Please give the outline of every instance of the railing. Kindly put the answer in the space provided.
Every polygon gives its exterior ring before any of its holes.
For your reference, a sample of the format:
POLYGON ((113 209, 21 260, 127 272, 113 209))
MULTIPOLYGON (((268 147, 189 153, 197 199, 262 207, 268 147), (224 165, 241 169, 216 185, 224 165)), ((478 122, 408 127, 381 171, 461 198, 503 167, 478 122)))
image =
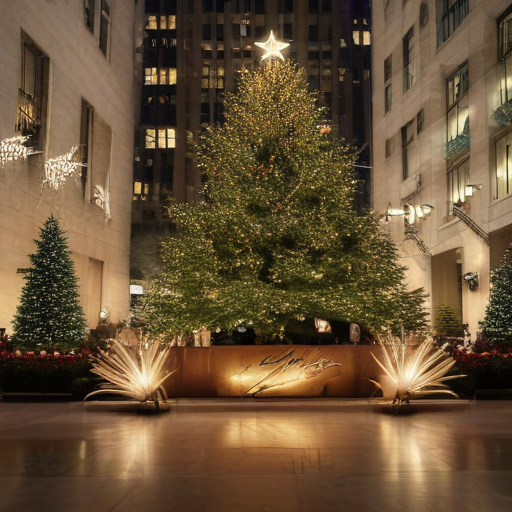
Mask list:
POLYGON ((509 126, 512 122, 512 100, 508 100, 496 109, 494 111, 492 117, 502 126, 509 126))
POLYGON ((470 136, 469 127, 463 131, 463 132, 447 142, 445 148, 445 159, 450 159, 459 154, 470 149, 470 136))

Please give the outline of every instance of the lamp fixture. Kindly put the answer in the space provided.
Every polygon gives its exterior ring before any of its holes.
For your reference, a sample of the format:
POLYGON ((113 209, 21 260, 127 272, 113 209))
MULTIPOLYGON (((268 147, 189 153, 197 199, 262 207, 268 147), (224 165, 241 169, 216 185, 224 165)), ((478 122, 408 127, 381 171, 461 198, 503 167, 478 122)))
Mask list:
POLYGON ((468 197, 472 197, 474 193, 475 190, 482 190, 483 186, 482 184, 467 184, 465 187, 465 196, 468 197))
POLYGON ((463 275, 463 277, 464 281, 468 283, 469 289, 469 290, 473 291, 477 289, 479 284, 479 273, 477 272, 468 272, 463 275))

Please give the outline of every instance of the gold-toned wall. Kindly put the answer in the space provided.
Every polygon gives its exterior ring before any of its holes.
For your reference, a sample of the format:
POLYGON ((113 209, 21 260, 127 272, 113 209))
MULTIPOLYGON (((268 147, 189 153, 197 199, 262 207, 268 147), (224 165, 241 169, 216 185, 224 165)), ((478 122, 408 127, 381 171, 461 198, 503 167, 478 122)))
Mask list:
POLYGON ((351 398, 369 398, 376 389, 368 379, 376 379, 382 372, 372 357, 371 352, 380 358, 382 351, 382 346, 358 346, 344 345, 322 346, 290 345, 270 345, 268 346, 198 347, 173 347, 168 370, 176 370, 165 382, 166 391, 170 397, 310 397, 317 396, 351 398))

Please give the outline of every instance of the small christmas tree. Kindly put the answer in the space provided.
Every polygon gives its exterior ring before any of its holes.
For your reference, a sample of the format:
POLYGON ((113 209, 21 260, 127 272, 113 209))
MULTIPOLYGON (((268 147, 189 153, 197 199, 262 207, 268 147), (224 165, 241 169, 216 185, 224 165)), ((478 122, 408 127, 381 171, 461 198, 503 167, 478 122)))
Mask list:
POLYGON ((146 308, 151 326, 156 332, 173 333, 188 332, 202 328, 230 330, 242 325, 253 327, 260 338, 274 338, 285 332, 287 325, 310 318, 357 323, 372 331, 402 325, 415 329, 425 326, 425 315, 421 308, 421 292, 408 293, 403 285, 404 269, 398 262, 396 248, 381 230, 377 216, 358 213, 354 207, 354 196, 358 183, 353 167, 358 155, 346 142, 337 138, 327 123, 325 110, 318 106, 315 94, 309 92, 306 71, 293 64, 272 61, 252 74, 242 74, 237 93, 225 98, 225 126, 207 126, 197 149, 197 161, 204 178, 201 203, 173 206, 170 215, 180 234, 163 243, 163 270, 150 295, 146 308))
POLYGON ((84 312, 80 304, 77 281, 66 238, 60 228, 58 221, 51 214, 41 230, 40 240, 35 240, 38 251, 30 256, 32 265, 25 277, 26 283, 23 289, 13 324, 14 330, 12 345, 23 350, 33 350, 38 349, 66 351, 76 347, 84 338, 86 327, 84 312))
POLYGON ((436 313, 435 328, 437 335, 441 336, 464 337, 464 326, 452 306, 445 304, 440 304, 436 309, 436 313))
POLYGON ((512 244, 506 251, 499 265, 491 274, 491 287, 488 305, 486 309, 486 314, 481 326, 482 337, 491 344, 497 346, 512 345, 512 244))

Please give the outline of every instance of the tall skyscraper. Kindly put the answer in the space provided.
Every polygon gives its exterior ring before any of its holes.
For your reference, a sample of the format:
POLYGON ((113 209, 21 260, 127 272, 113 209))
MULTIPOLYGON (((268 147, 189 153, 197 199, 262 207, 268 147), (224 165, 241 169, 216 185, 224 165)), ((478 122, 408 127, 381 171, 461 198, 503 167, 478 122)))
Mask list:
POLYGON ((140 129, 137 144, 133 194, 133 232, 169 229, 169 222, 165 215, 165 206, 171 201, 183 202, 196 200, 201 183, 199 171, 195 168, 191 143, 197 140, 202 123, 222 123, 225 94, 234 90, 239 72, 254 70, 260 63, 262 52, 254 43, 267 40, 272 29, 275 38, 291 44, 284 54, 297 62, 307 70, 311 90, 318 90, 320 104, 328 107, 335 131, 362 149, 359 170, 369 183, 370 153, 370 53, 371 29, 369 0, 145 0, 145 39, 139 51, 143 53, 143 78, 140 129))

